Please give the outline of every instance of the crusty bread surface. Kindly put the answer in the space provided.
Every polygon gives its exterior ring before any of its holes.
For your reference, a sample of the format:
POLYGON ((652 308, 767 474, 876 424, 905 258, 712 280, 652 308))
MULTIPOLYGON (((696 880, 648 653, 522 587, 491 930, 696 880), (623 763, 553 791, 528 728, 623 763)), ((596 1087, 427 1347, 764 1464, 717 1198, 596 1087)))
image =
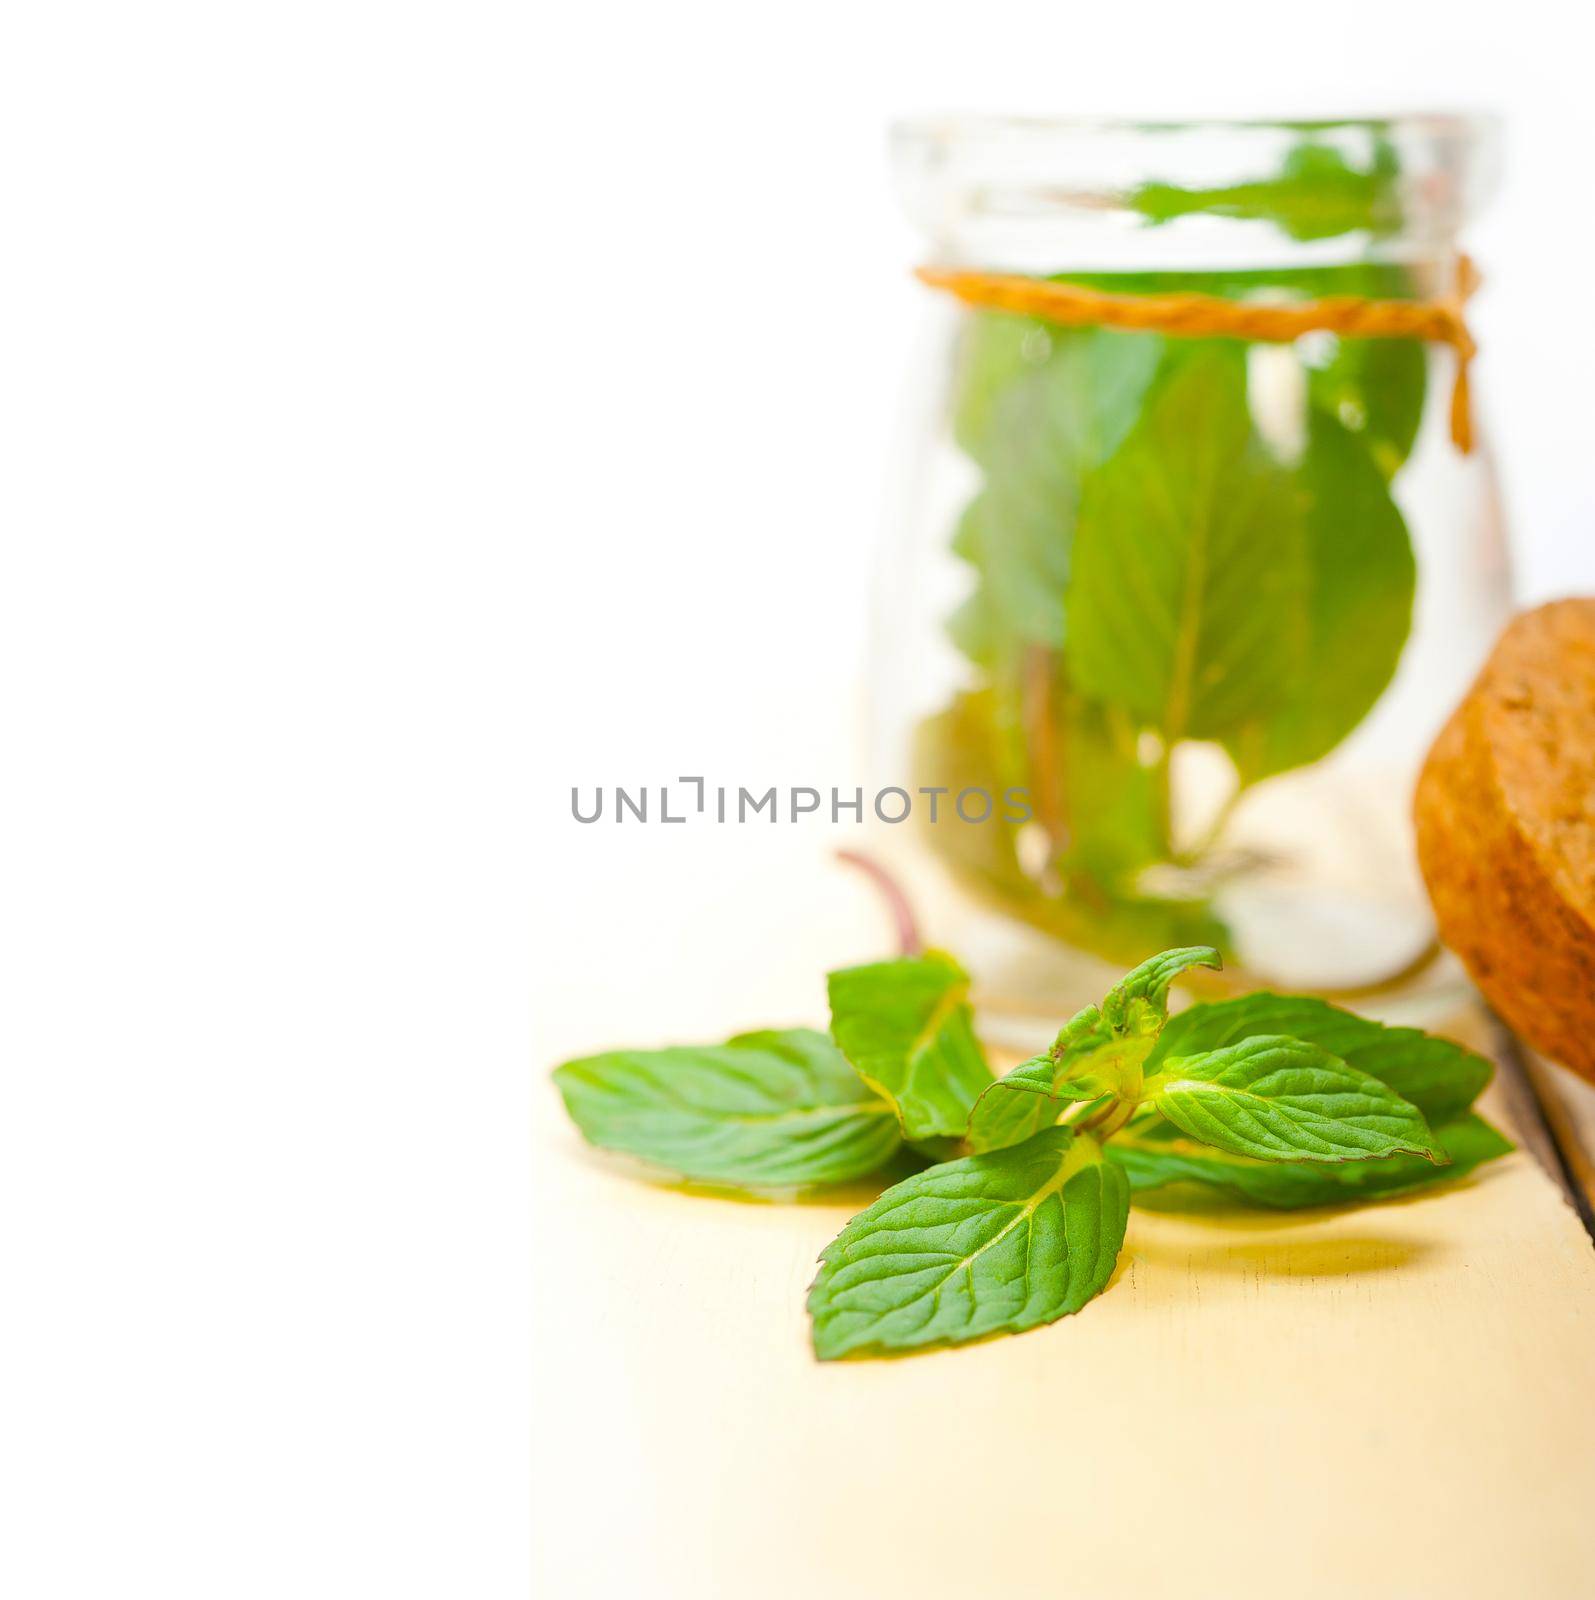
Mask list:
POLYGON ((1497 1013, 1532 1046, 1595 1081, 1595 599, 1570 599, 1525 612, 1509 624, 1472 689, 1440 733, 1422 771, 1414 800, 1419 860, 1444 942, 1454 950, 1497 1013))

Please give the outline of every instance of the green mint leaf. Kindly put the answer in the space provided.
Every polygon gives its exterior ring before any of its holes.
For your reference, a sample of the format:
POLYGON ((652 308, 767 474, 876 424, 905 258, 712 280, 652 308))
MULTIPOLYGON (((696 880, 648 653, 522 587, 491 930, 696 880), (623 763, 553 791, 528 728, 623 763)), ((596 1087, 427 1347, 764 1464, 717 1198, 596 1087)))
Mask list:
POLYGON ((1208 946, 1167 950, 1132 969, 1108 993, 1101 1006, 1087 1006, 1065 1025, 1048 1051, 1024 1063, 983 1090, 971 1113, 965 1140, 975 1152, 1015 1145, 1056 1121, 1065 1105, 1109 1096, 1133 1102, 1141 1098, 1142 1065, 1166 1019, 1169 987, 1181 973, 1197 966, 1221 967, 1218 951, 1208 946))
POLYGON ((1160 772, 1139 760, 1137 724, 1122 708, 1099 704, 1069 690, 1063 663, 1056 672, 1066 698, 1058 720, 1063 753, 1061 787, 1064 799, 1061 864, 1121 897, 1132 891, 1135 872, 1167 856, 1167 796, 1160 772))
POLYGON ((984 461, 997 433, 995 415, 1002 398, 1050 357, 1052 328, 1040 319, 1003 313, 972 311, 962 319, 954 350, 951 389, 951 428, 957 444, 975 463, 984 461))
POLYGON ((1099 1097, 1084 1085, 1060 1080, 1060 1064, 1049 1051, 1032 1058, 991 1084, 981 1093, 970 1115, 966 1141, 972 1151, 979 1153, 1017 1145, 1055 1122, 1065 1106, 1099 1097))
POLYGON ((1122 706, 1159 734, 1164 749, 1183 738, 1217 738, 1273 712, 1303 665, 1308 581, 1304 509, 1295 476, 1277 464, 1254 435, 1247 403, 1244 359, 1240 345, 1201 341, 1171 364, 1121 449, 1089 478, 1082 495, 1066 603, 1070 672, 1080 691, 1104 703, 1122 706))
POLYGON ((1161 225, 1193 213, 1272 223, 1294 240, 1306 242, 1362 231, 1378 237, 1399 231, 1403 221, 1397 155, 1388 138, 1377 139, 1368 166, 1353 165, 1341 148, 1315 140, 1302 141, 1290 150, 1276 176, 1221 187, 1190 188, 1163 182, 1147 182, 1133 193, 1128 203, 1152 225, 1161 225))
POLYGON ((980 663, 1013 656, 1028 643, 1061 646, 1070 543, 1084 474, 1114 451, 1135 420, 1159 362, 1162 340, 1157 335, 1054 327, 1039 321, 992 313, 974 316, 966 327, 955 426, 960 442, 984 470, 984 486, 961 520, 952 548, 977 569, 977 589, 950 625, 956 643, 980 663))
POLYGON ((1144 1087, 1156 1109, 1192 1138, 1236 1154, 1271 1160, 1343 1161, 1406 1153, 1443 1163, 1446 1158, 1418 1109, 1377 1080, 1317 1045, 1281 1035, 1262 1035, 1206 1053, 1164 1059, 1144 1087))
POLYGON ((1286 1209, 1375 1200, 1458 1179, 1482 1164, 1509 1153, 1515 1146, 1481 1117, 1470 1112, 1433 1128, 1435 1140, 1450 1159, 1443 1167, 1419 1157, 1404 1155, 1340 1163, 1263 1161, 1224 1152, 1190 1141, 1179 1129, 1159 1119, 1129 1125, 1106 1146, 1106 1155, 1124 1169, 1136 1194, 1179 1183, 1196 1183, 1247 1204, 1286 1209))
MULTIPOLYGON (((998 696, 990 688, 961 693, 943 710, 923 720, 915 731, 912 754, 912 775, 916 784, 944 787, 954 794, 971 787, 993 788, 1026 783, 1016 752, 999 730, 998 696)), ((915 808, 915 818, 936 850, 957 870, 1014 903, 1035 891, 1018 865, 1017 854, 1018 827, 1007 808, 998 806, 989 820, 977 826, 963 823, 952 808, 942 804, 933 824, 926 808, 915 808)))
POLYGON ((1095 328, 1069 329, 1043 320, 1000 312, 972 312, 961 332, 954 379, 954 434, 961 448, 989 473, 1045 476, 1054 470, 1049 454, 1083 468, 1106 458, 1132 426, 1165 344, 1160 335, 1095 328))
POLYGON ((874 1204, 850 1222, 826 1249, 808 1300, 816 1355, 822 1360, 962 1343, 993 1333, 1022 1331, 1076 1311, 1107 1285, 1124 1238, 1130 1184, 1121 1170, 1105 1162, 1095 1141, 1052 1127, 1017 1146, 932 1167, 890 1188, 874 1204))
MULTIPOLYGON (((1097 833, 1132 834, 1135 821, 1151 832, 1161 819, 1150 779, 1132 760, 1111 762, 1112 793, 1095 805, 1088 748, 1061 759, 1065 742, 1091 741, 1101 721, 1058 675, 1070 550, 1083 478, 1114 451, 1134 422, 1159 365, 1163 342, 1159 336, 1098 329, 1071 330, 1001 314, 978 314, 965 321, 955 382, 955 430, 962 447, 982 468, 983 484, 958 525, 952 549, 974 568, 974 590, 947 623, 953 641, 985 674, 997 749, 979 777, 982 785, 1029 790, 1055 847, 1082 863, 1103 853, 1097 833), (1138 805, 1129 789, 1145 792, 1138 805)), ((1135 729, 1118 730, 1133 749, 1135 729)))
POLYGON ((1315 1045, 1378 1080, 1414 1106, 1436 1127, 1460 1117, 1489 1082, 1494 1069, 1488 1059, 1454 1042, 1412 1028, 1388 1026, 1316 999, 1261 991, 1237 998, 1192 1006, 1170 1019, 1148 1059, 1147 1071, 1155 1071, 1163 1059, 1209 1052, 1257 1035, 1286 1035, 1315 1045))
POLYGON ((1264 718, 1225 738, 1245 783, 1314 761, 1334 748, 1370 711, 1392 679, 1410 630, 1417 573, 1408 530, 1366 445, 1333 417, 1309 407, 1309 443, 1297 477, 1305 493, 1307 581, 1304 614, 1304 666, 1279 704, 1264 718))
POLYGON ((828 974, 832 1037, 846 1058, 865 1081, 896 1108, 904 1136, 913 1141, 962 1136, 977 1097, 993 1078, 974 1032, 968 1002, 969 977, 951 956, 930 950, 921 956, 839 970, 828 974))
POLYGON ((750 1189, 786 1189, 849 1181, 880 1169, 902 1143, 892 1108, 863 1084, 827 1036, 808 1029, 742 1034, 723 1045, 612 1052, 566 1062, 553 1073, 569 1113, 589 1143, 635 1157, 667 1172, 702 1183, 750 1189))
POLYGON ((1101 1006, 1102 1021, 1114 1037, 1155 1034, 1162 1028, 1168 1017, 1168 993, 1172 982, 1183 973, 1195 967, 1222 969, 1222 960, 1216 947, 1199 946, 1166 950, 1135 967, 1110 989, 1101 1006))
MULTIPOLYGON (((1339 340, 1333 356, 1325 365, 1308 369, 1308 393, 1313 406, 1338 419, 1363 443, 1385 480, 1392 479, 1411 453, 1421 423, 1427 387, 1427 349, 1421 341, 1406 339, 1344 339, 1339 340)), ((1403 268, 1388 269, 1355 291, 1382 298, 1409 298, 1413 293, 1411 275, 1403 268)))
MULTIPOLYGON (((1141 951, 1161 945, 1220 944, 1228 937, 1222 922, 1201 902, 1103 893, 1100 879, 1092 875, 1091 894, 1047 894, 1021 869, 1018 852, 1019 829, 999 807, 990 821, 977 827, 963 823, 944 805, 935 824, 916 811, 933 850, 966 882, 995 898, 1014 916, 1052 936, 1096 951, 1109 961, 1132 962, 1141 951)), ((912 770, 916 784, 942 785, 955 793, 964 788, 1024 785, 1024 777, 1015 777, 1014 737, 1002 721, 994 691, 988 688, 959 694, 947 708, 923 721, 914 734, 912 770)), ((1127 751, 1102 749, 1087 764, 1078 760, 1081 746, 1073 746, 1065 779, 1072 799, 1068 826, 1076 838, 1086 834, 1102 852, 1094 858, 1105 866, 1122 850, 1150 859, 1158 851, 1146 847, 1145 838, 1157 839, 1157 824, 1149 820, 1142 845, 1126 843, 1134 831, 1131 805, 1117 800, 1131 789, 1140 795, 1147 772, 1136 763, 1132 739, 1127 751), (1079 797, 1088 789, 1093 797, 1089 808, 1079 797)))

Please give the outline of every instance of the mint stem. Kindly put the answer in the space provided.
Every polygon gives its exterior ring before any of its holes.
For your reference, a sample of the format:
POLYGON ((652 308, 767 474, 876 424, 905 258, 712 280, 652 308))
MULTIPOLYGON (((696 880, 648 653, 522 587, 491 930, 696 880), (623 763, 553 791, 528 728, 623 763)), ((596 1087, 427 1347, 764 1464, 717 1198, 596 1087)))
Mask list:
POLYGON ((895 925, 900 955, 906 957, 918 955, 923 949, 923 943, 912 907, 904 891, 894 876, 872 857, 863 853, 843 849, 836 852, 837 859, 857 868, 871 879, 886 904, 895 925))

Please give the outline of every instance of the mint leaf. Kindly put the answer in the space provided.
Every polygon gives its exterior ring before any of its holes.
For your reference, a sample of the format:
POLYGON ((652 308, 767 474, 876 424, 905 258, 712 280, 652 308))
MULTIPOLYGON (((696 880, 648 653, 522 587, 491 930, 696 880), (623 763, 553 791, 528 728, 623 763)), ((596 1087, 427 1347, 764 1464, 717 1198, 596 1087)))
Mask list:
POLYGON ((1129 1182, 1119 1169, 1106 1163, 1094 1141, 1054 1127, 1013 1148, 934 1166, 894 1186, 846 1226, 825 1251, 808 1299, 816 1355, 823 1360, 967 1342, 991 1333, 1020 1331, 1077 1311, 1107 1284, 1122 1244, 1128 1208, 1129 1182))
POLYGON ((1057 674, 1065 697, 1058 716, 1061 739, 1061 786, 1064 798, 1061 863, 1121 897, 1132 889, 1136 871, 1167 856, 1167 791, 1157 770, 1141 764, 1138 751, 1139 728, 1125 709, 1094 702, 1066 687, 1067 674, 1060 662, 1057 674))
POLYGON ((954 434, 963 451, 989 472, 1051 470, 1044 457, 1050 449, 1080 467, 1105 459, 1133 425, 1165 344, 1161 335, 1099 328, 1067 328, 1040 319, 999 312, 974 312, 965 321, 956 361, 954 434))
POLYGON ((964 1134, 975 1099, 993 1078, 975 1034, 967 1000, 969 977, 950 956, 930 950, 921 956, 837 970, 827 975, 832 1035, 844 1055, 864 1080, 895 1107, 905 1137, 911 1141, 964 1134))
POLYGON ((985 1088, 971 1114, 966 1142, 977 1152, 1016 1144, 1054 1122, 1066 1104, 1087 1102, 1109 1096, 1138 1098, 1141 1082, 1141 1061, 1150 1050, 1152 1039, 1117 1031, 1104 1019, 1102 1009, 1094 1005, 1083 1009, 1061 1029, 1051 1047, 985 1088))
MULTIPOLYGON (((923 720, 915 731, 912 752, 912 774, 916 784, 945 787, 954 794, 965 788, 1025 783, 1021 755, 1000 731, 997 692, 989 688, 959 693, 945 709, 923 720)), ((950 864, 1010 901, 1021 902, 1036 888, 1020 869, 1017 857, 1018 827, 1000 805, 988 821, 977 826, 963 823, 952 808, 942 805, 933 824, 926 808, 916 808, 915 816, 933 846, 950 864)))
POLYGON ((1037 320, 992 313, 972 316, 964 327, 955 386, 955 430, 961 446, 981 466, 984 483, 958 524, 952 550, 975 568, 974 590, 947 622, 953 642, 985 672, 999 759, 979 774, 982 785, 1027 788, 1054 848, 1084 865, 1107 854, 1117 870, 1124 854, 1155 860, 1160 812, 1153 784, 1133 760, 1136 729, 1106 725, 1102 715, 1071 691, 1060 669, 1070 552, 1082 485, 1089 472, 1112 454, 1134 423, 1158 368, 1164 343, 1160 336, 1099 329, 1065 330, 1037 320), (1099 797, 1090 769, 1095 751, 1105 740, 1128 741, 1129 762, 1114 754, 1105 769, 1108 793, 1099 797), (1114 847, 1105 849, 1100 833, 1111 833, 1114 847))
POLYGON ((982 1092, 971 1112, 965 1141, 976 1154, 1019 1144, 1056 1121, 1065 1106, 1099 1097, 1083 1084, 1060 1082, 1060 1064, 1049 1051, 1030 1059, 990 1085, 982 1092))
POLYGON ((1377 1080, 1316 1045, 1280 1035, 1262 1035, 1211 1052, 1164 1059, 1157 1074, 1145 1082, 1146 1096, 1161 1113, 1191 1137, 1237 1154, 1275 1160, 1343 1161, 1402 1153, 1425 1156, 1440 1163, 1446 1159, 1418 1109, 1377 1080))
POLYGON ((1309 444, 1297 477, 1305 492, 1307 581, 1303 619, 1304 667, 1270 715, 1225 739, 1245 783, 1316 760, 1339 744, 1374 706, 1392 679, 1410 629, 1417 573, 1408 530, 1366 445, 1332 417, 1309 407, 1309 444))
POLYGON ((1024 1063, 983 1090, 970 1116, 966 1140, 976 1152, 1014 1145, 1055 1121, 1065 1105, 1109 1096, 1134 1103, 1142 1092, 1142 1064, 1166 1018, 1169 986, 1183 972, 1196 966, 1221 967, 1217 951, 1209 946, 1168 950, 1138 965, 1108 991, 1101 1006, 1087 1006, 1065 1025, 1048 1051, 1024 1063))
POLYGON ((1165 750, 1180 738, 1218 738, 1275 710, 1302 665, 1308 580, 1303 507, 1293 476, 1273 461, 1251 430, 1241 346, 1203 341, 1181 357, 1159 384, 1122 448, 1089 478, 1082 496, 1066 605, 1070 671, 1079 690, 1105 703, 1122 705, 1160 735, 1165 750))
POLYGON ((1403 221, 1396 150, 1386 137, 1376 139, 1368 166, 1354 165, 1338 147, 1314 140, 1303 141, 1290 150, 1276 176, 1221 187, 1192 188, 1161 182, 1145 183, 1130 196, 1129 204, 1155 226, 1186 216, 1201 214, 1272 223, 1293 239, 1306 242, 1362 230, 1376 237, 1399 231, 1403 221))
POLYGON ((1387 1026, 1317 999, 1260 991, 1242 997, 1192 1006, 1169 1020, 1147 1062, 1147 1071, 1154 1071, 1163 1059, 1209 1052, 1260 1034, 1285 1035, 1314 1044, 1381 1082, 1418 1109, 1436 1127, 1463 1114, 1489 1082, 1494 1069, 1486 1058, 1452 1041, 1411 1028, 1387 1026))
POLYGON ((949 625, 955 641, 976 661, 1012 660, 1026 643, 1061 646, 1069 551, 1083 475, 1113 451, 1134 422, 1159 360, 1163 342, 1158 335, 1055 327, 1036 320, 989 313, 974 317, 966 328, 955 428, 960 442, 985 471, 984 488, 965 512, 952 548, 978 570, 978 588, 949 625))
POLYGON ((1177 1128, 1159 1119, 1130 1125, 1106 1146, 1107 1156, 1125 1171, 1136 1194, 1177 1183, 1196 1183, 1248 1204, 1287 1209, 1375 1200, 1458 1179, 1484 1163, 1510 1152, 1515 1146, 1482 1118, 1469 1112, 1458 1119, 1434 1127, 1434 1139, 1449 1158, 1448 1166, 1408 1155, 1336 1163, 1257 1160, 1223 1152, 1191 1141, 1177 1128))
MULTIPOLYGON (((1427 387, 1427 349, 1421 341, 1406 339, 1341 339, 1326 365, 1308 369, 1308 396, 1315 407, 1336 418, 1366 446, 1373 461, 1386 480, 1392 479, 1411 453, 1421 423, 1427 387)), ((1404 268, 1386 268, 1387 275, 1358 287, 1356 291, 1383 298, 1409 298, 1413 291, 1411 276, 1404 268)))
POLYGON ((1103 1023, 1114 1036, 1157 1033, 1168 1017, 1168 992, 1173 981, 1183 973, 1195 967, 1222 969, 1222 960, 1216 947, 1199 946, 1166 950, 1135 967, 1110 989, 1101 1006, 1103 1023))
POLYGON ((699 1182, 752 1189, 801 1187, 848 1181, 878 1170, 897 1152, 901 1141, 892 1108, 863 1084, 827 1037, 811 1029, 744 1034, 723 1045, 611 1052, 567 1062, 553 1072, 569 1113, 589 1143, 638 1158, 665 1171, 699 1182))
MULTIPOLYGON (((1114 961, 1132 961, 1141 951, 1161 945, 1216 944, 1226 939, 1226 929, 1204 903, 1104 892, 1101 880, 1092 873, 1088 892, 1047 893, 1021 867, 1018 854, 1019 829, 999 809, 990 821, 977 827, 963 823, 944 805, 935 824, 922 819, 932 849, 966 881, 999 898, 1009 913, 1054 937, 1093 950, 1114 961)), ((915 783, 943 785, 951 790, 1023 784, 1024 778, 1014 778, 1016 737, 1003 724, 993 689, 960 693, 946 709, 926 719, 914 732, 913 771, 915 783)), ((1145 842, 1158 836, 1150 821, 1141 844, 1131 845, 1133 810, 1148 811, 1142 802, 1119 801, 1131 789, 1141 794, 1149 774, 1135 763, 1133 738, 1127 752, 1103 750, 1085 765, 1077 741, 1068 750, 1069 826, 1077 838, 1088 832, 1094 843, 1093 863, 1107 867, 1118 851, 1148 859, 1158 852, 1145 842), (1080 797, 1088 789, 1095 798, 1088 809, 1080 797)))
POLYGON ((1053 326, 1037 318, 996 312, 971 311, 961 321, 954 350, 951 386, 951 428, 957 444, 975 463, 983 462, 997 431, 994 420, 997 406, 1006 393, 1051 356, 1053 326))

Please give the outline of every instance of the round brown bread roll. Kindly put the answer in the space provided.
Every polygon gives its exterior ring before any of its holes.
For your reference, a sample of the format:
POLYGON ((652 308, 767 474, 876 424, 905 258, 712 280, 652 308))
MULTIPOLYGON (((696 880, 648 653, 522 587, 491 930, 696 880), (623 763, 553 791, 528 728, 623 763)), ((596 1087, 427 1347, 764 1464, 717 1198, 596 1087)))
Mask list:
POLYGON ((1511 621, 1479 677, 1432 747, 1419 780, 1415 803, 1418 855, 1443 940, 1455 951, 1495 1011, 1528 1043, 1595 1082, 1595 599, 1554 601, 1511 621))

